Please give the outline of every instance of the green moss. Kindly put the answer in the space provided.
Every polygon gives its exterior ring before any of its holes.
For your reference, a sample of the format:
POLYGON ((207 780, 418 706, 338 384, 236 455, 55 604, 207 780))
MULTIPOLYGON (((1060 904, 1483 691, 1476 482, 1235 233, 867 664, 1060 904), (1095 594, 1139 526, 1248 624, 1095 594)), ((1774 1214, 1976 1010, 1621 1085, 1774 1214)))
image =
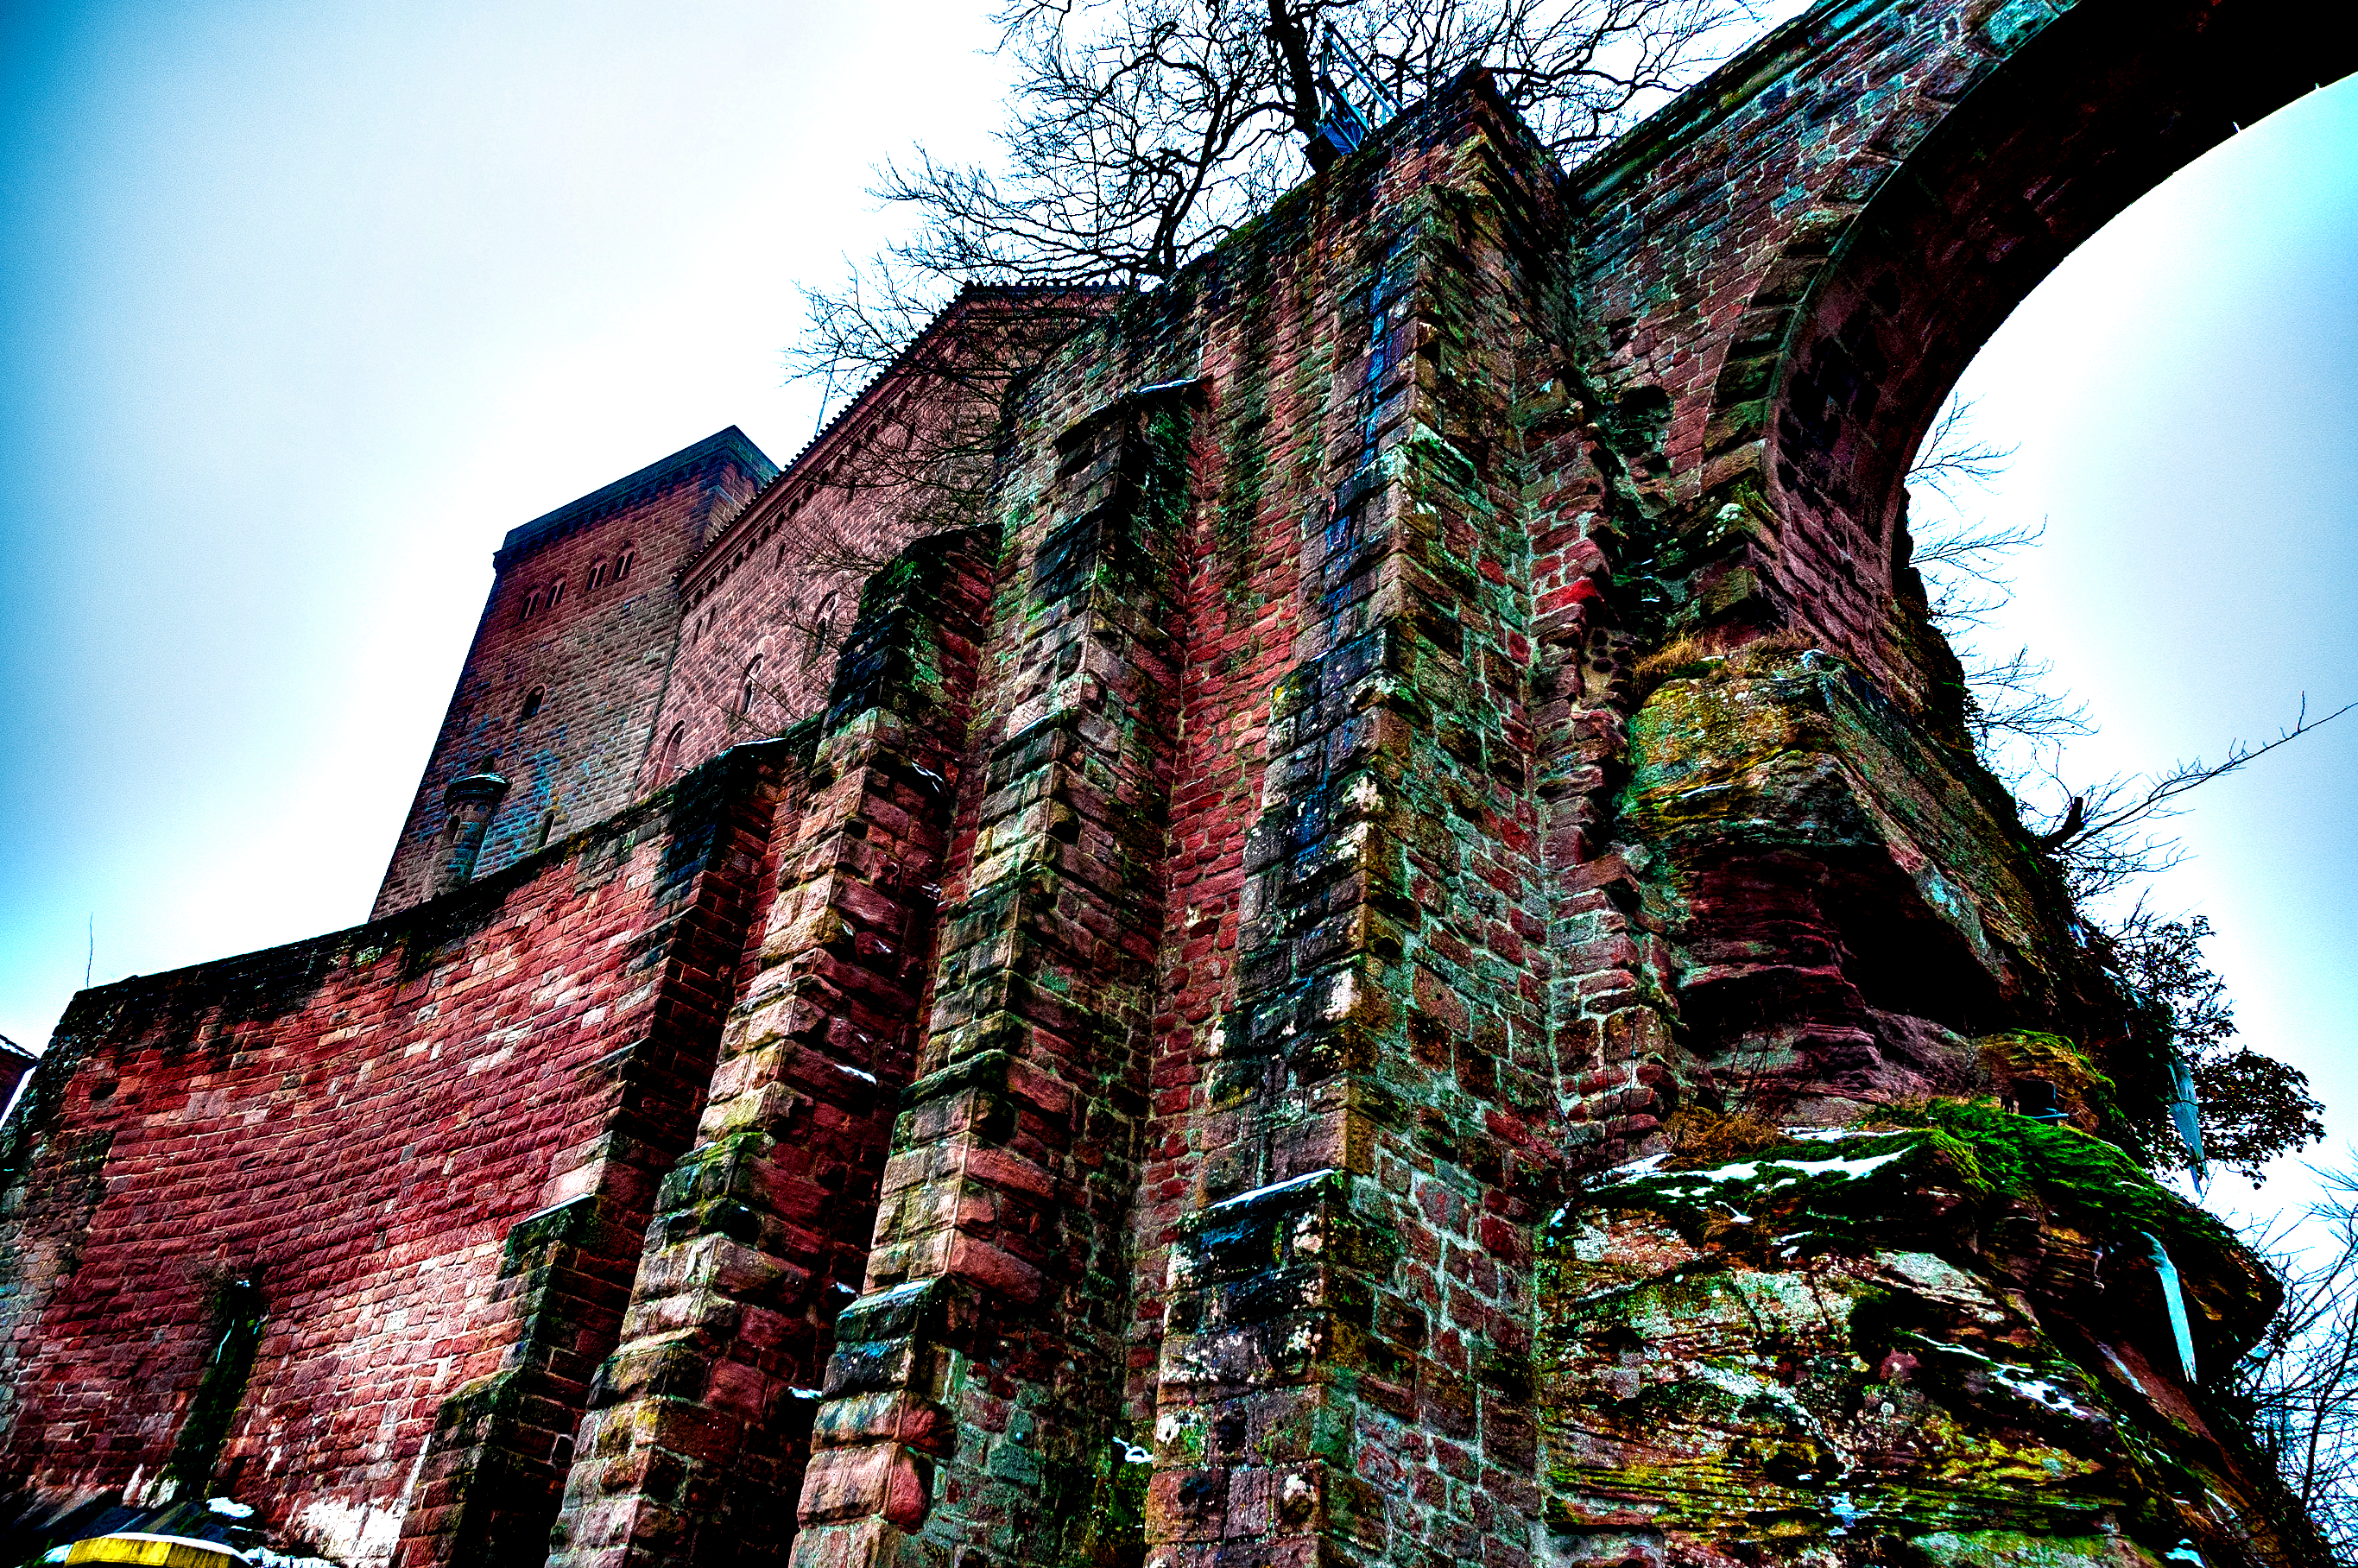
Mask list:
POLYGON ((2108 1129, 2121 1125, 2122 1118, 2115 1082, 2097 1068, 2090 1055, 2073 1042, 2060 1035, 2034 1030, 2018 1030, 1985 1037, 1976 1042, 1984 1066, 2004 1082, 2032 1076, 2046 1080, 2067 1104, 2077 1103, 2093 1115, 2101 1127, 2108 1129))
POLYGON ((2141 1232, 2158 1236, 2174 1255, 2197 1266, 2240 1248, 2223 1225, 2159 1185, 2117 1147, 2070 1127, 2048 1125, 1981 1100, 1940 1100, 1884 1112, 1881 1125, 1833 1141, 1780 1140, 1778 1145, 1708 1169, 1667 1168, 1616 1174, 1590 1193, 1593 1203, 1660 1213, 1689 1240, 1779 1258, 1832 1247, 1885 1247, 1914 1239, 1950 1252, 2008 1208, 2036 1207, 2118 1249, 2141 1248, 2141 1232))
POLYGON ((208 1496, 212 1476, 249 1379, 265 1322, 263 1294, 252 1281, 242 1278, 219 1281, 212 1292, 208 1361, 164 1472, 180 1498, 208 1496))
POLYGON ((2008 1530, 1977 1530, 1967 1532, 1940 1532, 1915 1537, 1909 1544, 1928 1563, 1944 1568, 2108 1568, 2122 1562, 2122 1544, 2117 1538, 2098 1534, 2062 1538, 2008 1530))
POLYGON ((1078 1510, 1078 1529, 1068 1534, 1062 1558, 1065 1568, 1137 1568, 1145 1555, 1144 1521, 1146 1491, 1153 1468, 1148 1450, 1116 1434, 1090 1461, 1086 1476, 1070 1475, 1056 1491, 1066 1495, 1052 1501, 1050 1514, 1070 1518, 1078 1510), (1082 1510, 1073 1509, 1076 1481, 1088 1492, 1082 1510))
POLYGON ((2125 1245, 2145 1232, 2158 1236, 2174 1253, 2199 1252, 2238 1245, 2221 1222, 2159 1185, 2117 1146, 2068 1127, 2050 1125, 2008 1112, 1985 1101, 1946 1100, 1893 1115, 1969 1152, 1995 1196, 2035 1197, 2077 1227, 2112 1242, 2125 1245))

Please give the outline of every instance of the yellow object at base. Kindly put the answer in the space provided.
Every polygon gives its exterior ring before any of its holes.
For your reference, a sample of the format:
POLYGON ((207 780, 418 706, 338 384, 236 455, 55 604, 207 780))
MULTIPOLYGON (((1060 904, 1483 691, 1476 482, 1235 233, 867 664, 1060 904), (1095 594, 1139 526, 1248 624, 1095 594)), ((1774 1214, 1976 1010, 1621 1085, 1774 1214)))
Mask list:
POLYGON ((126 1533, 92 1538, 72 1544, 64 1560, 68 1563, 116 1563, 146 1565, 150 1568, 228 1568, 248 1563, 245 1554, 222 1543, 169 1536, 126 1533))

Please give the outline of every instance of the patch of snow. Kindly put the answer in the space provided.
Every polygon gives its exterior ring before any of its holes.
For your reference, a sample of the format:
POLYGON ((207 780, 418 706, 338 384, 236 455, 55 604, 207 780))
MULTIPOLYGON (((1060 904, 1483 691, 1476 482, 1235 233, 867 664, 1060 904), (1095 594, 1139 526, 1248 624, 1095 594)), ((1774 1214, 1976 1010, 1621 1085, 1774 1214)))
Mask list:
POLYGON ((2182 1538, 2179 1544, 2163 1554, 2165 1561, 2179 1562, 2193 1564, 2197 1568, 2205 1568, 2204 1561, 2190 1539, 2182 1538))
POLYGON ((1638 1179, 1650 1179, 1668 1189, 1690 1184, 1714 1184, 1729 1182, 1749 1182, 1760 1179, 1764 1172, 1772 1173, 1771 1187, 1790 1184, 1811 1176, 1834 1174, 1847 1180, 1866 1175, 1909 1152, 1909 1147, 1878 1155, 1855 1159, 1833 1158, 1819 1161, 1769 1159, 1734 1162, 1710 1170, 1639 1173, 1638 1179))
POLYGON ((817 1401, 823 1398, 823 1390, 818 1389, 794 1387, 790 1387, 789 1391, 791 1397, 796 1400, 809 1401, 817 1401))
POLYGON ((2048 1408, 2077 1415, 2085 1413, 2081 1407, 2055 1384, 2044 1379, 2026 1376, 2018 1370, 2001 1364, 1993 1364, 1991 1375, 1993 1379, 2018 1396, 2048 1408))
POLYGON ((872 1084, 880 1082, 873 1074, 852 1065, 839 1062, 833 1064, 838 1070, 872 1084))
POLYGON ((1121 1454, 1124 1462, 1130 1464, 1142 1464, 1151 1463, 1152 1456, 1151 1450, 1130 1443, 1116 1435, 1112 1440, 1114 1445, 1121 1454))
POLYGON ((551 1215, 569 1206, 593 1199, 597 1195, 593 1193, 581 1193, 546 1206, 529 1214, 514 1223, 521 1226, 551 1215))
POLYGON ((311 1503, 296 1520, 297 1530, 325 1546, 329 1555, 362 1568, 382 1568, 391 1561, 399 1538, 403 1513, 332 1498, 311 1503))
POLYGON ((1268 1184, 1217 1202, 1206 1206, 1208 1212, 1247 1203, 1272 1195, 1305 1186, 1336 1173, 1336 1168, 1326 1167, 1279 1183, 1268 1184))
POLYGON ((2102 1412, 2083 1405, 2051 1380, 1964 1346, 1925 1337, 1924 1344, 1981 1362, 1988 1368, 1991 1380, 2012 1393, 2039 1406, 2086 1420, 2104 1420, 2102 1412))
POLYGON ((227 1518, 240 1519, 250 1518, 255 1511, 253 1506, 240 1503, 223 1496, 209 1498, 206 1505, 211 1511, 227 1518))

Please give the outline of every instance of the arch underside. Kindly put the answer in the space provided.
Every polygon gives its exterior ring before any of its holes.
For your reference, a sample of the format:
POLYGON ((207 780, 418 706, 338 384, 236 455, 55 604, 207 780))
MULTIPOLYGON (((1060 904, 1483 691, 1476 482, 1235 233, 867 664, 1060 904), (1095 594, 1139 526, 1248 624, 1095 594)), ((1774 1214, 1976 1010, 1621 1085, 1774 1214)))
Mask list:
MULTIPOLYGON (((1825 207, 1796 225, 1797 239, 1756 299, 1738 340, 1779 345, 1765 363, 1732 358, 1719 378, 1712 423, 1718 451, 1751 446, 1790 575, 1852 582, 1885 603, 1852 606, 1856 621, 1881 620, 1898 576, 1896 531, 1909 466, 1936 411, 1975 353, 2017 306, 2080 243, 2147 191, 2243 126, 2358 66, 2358 29, 2342 19, 2295 32, 2286 5, 2256 0, 2189 0, 2104 4, 2088 0, 2027 38, 1896 162, 1871 149, 1831 189, 1875 191, 1845 223, 1825 207)), ((1887 672, 1898 690, 1922 692, 1924 677, 1903 651, 1886 646, 1887 672)), ((1813 595, 1789 594, 1805 622, 1813 595)), ((1889 126, 1877 140, 1887 146, 1902 133, 1889 126)))

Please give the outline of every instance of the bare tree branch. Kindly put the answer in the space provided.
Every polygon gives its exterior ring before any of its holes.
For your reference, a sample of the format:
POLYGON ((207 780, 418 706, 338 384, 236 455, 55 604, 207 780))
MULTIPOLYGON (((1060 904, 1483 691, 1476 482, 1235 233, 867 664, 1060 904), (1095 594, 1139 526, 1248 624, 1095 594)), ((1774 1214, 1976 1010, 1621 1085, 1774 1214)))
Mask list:
POLYGON ((2319 1172, 2323 1195, 2309 1209, 2310 1245, 2299 1247, 2299 1234, 2290 1227, 2250 1238, 2254 1249, 2268 1260, 2286 1283, 2285 1305, 2236 1370, 2233 1391, 2245 1409, 2252 1436, 2342 1562, 2358 1560, 2358 1177, 2347 1172, 2319 1172))
MULTIPOLYGON (((1952 396, 1938 414, 1905 478, 1909 486, 1936 494, 1953 505, 1960 504, 1960 494, 1969 490, 1987 490, 2018 449, 1996 447, 1976 438, 1972 428, 1975 401, 1952 396)), ((1920 543, 1918 560, 1928 558, 1925 548, 1920 543)))
POLYGON ((2184 859, 2177 839, 2147 830, 2179 813, 2187 793, 2233 773, 2349 711, 2352 704, 2312 721, 2304 697, 2295 723, 2264 746, 2232 742, 2224 761, 2212 765, 2198 758, 2155 775, 2122 775, 2092 784, 2068 782, 2062 774, 2064 742, 2096 732, 2084 706, 2050 688, 2052 665, 2023 648, 2000 657, 1983 653, 1974 639, 2011 599, 2012 580, 1999 568, 2006 557, 2042 540, 2047 524, 1996 524, 1974 519, 1962 509, 1974 492, 1987 491, 2015 450, 1982 440, 1972 428, 1973 403, 1953 397, 1938 415, 1908 476, 1916 495, 1936 497, 1942 504, 1915 528, 1910 560, 1925 579, 1929 620, 1951 640, 1963 671, 1968 693, 1966 723, 1983 760, 2019 799, 2041 802, 2050 825, 2034 832, 2040 849, 2057 860, 2075 897, 2088 901, 2168 869, 2184 859))
POLYGON ((944 162, 921 148, 880 168, 873 194, 914 217, 913 230, 836 291, 806 290, 811 328, 788 360, 793 373, 846 388, 873 372, 964 285, 1155 287, 1228 236, 1303 175, 1306 154, 1346 92, 1320 69, 1330 38, 1366 63, 1379 88, 1401 103, 1440 88, 1469 66, 1489 64, 1500 91, 1560 156, 1596 145, 1733 51, 1758 21, 1757 0, 1008 0, 994 18, 1001 29, 998 49, 1018 65, 999 158, 990 167, 944 162))
POLYGON ((2144 831, 2148 826, 2180 815, 2187 794, 2234 773, 2358 708, 2358 702, 2346 704, 2320 719, 2309 719, 2304 693, 2295 722, 2258 747, 2233 741, 2223 760, 2211 764, 2199 758, 2180 762, 2160 774, 2117 776, 2072 791, 2051 768, 2047 776, 2071 800, 2079 822, 2071 831, 2053 830, 2043 846, 2061 863, 2075 892, 2090 898, 2178 863, 2183 854, 2174 839, 2157 838, 2144 831))
POLYGON ((1973 402, 1952 398, 1939 414, 1907 476, 1910 487, 1944 503, 1915 527, 1909 561, 1924 579, 1928 615, 1933 626, 1950 639, 1963 671, 1967 690, 1966 724, 1985 763, 2017 794, 2039 772, 2036 759, 2053 758, 2066 740, 2095 732, 2084 706, 2051 688, 2052 665, 2024 647, 2004 655, 1985 654, 1973 639, 2012 598, 2013 580, 1999 568, 2006 557, 2044 539, 2047 524, 1997 524, 1971 518, 1958 508, 1972 492, 1987 490, 2016 450, 1982 441, 1972 429, 1973 402))

